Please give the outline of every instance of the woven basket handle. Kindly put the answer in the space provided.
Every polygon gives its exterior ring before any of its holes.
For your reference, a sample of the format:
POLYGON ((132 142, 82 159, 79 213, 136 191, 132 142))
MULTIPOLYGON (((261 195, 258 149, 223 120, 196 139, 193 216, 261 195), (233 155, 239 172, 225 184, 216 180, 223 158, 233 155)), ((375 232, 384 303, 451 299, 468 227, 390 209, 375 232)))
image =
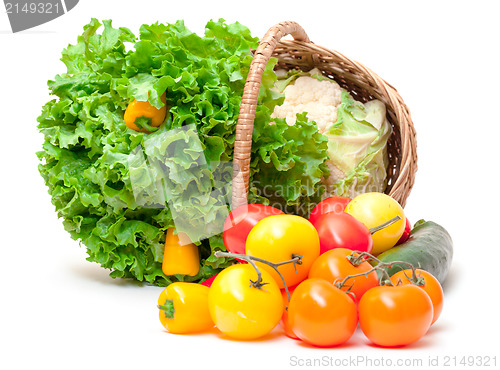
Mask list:
POLYGON ((290 33, 296 41, 310 42, 309 38, 301 26, 295 22, 291 21, 284 21, 270 28, 261 40, 252 60, 246 81, 241 102, 235 137, 233 164, 232 205, 233 209, 237 207, 248 203, 249 174, 251 157, 252 135, 256 110, 262 75, 265 68, 280 39, 290 33))

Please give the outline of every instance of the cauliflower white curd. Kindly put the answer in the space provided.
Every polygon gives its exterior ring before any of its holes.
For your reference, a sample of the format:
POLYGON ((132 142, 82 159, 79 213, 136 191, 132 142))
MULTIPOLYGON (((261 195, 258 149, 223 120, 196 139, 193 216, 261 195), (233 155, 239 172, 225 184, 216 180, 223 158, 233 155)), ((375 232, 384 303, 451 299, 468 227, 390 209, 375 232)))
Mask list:
POLYGON ((293 70, 288 72, 283 70, 277 71, 278 80, 276 84, 276 89, 284 93, 285 97, 283 104, 275 108, 270 118, 285 118, 287 125, 295 125, 297 113, 307 112, 307 120, 316 122, 319 132, 327 136, 328 140, 328 155, 329 159, 325 162, 330 172, 329 176, 322 181, 325 186, 325 197, 335 195, 352 197, 361 192, 372 191, 384 191, 386 184, 386 170, 388 165, 387 150, 386 145, 392 129, 386 117, 386 106, 380 101, 374 100, 364 104, 354 100, 350 94, 339 86, 336 82, 323 76, 317 68, 307 72, 293 70))
MULTIPOLYGON (((288 125, 295 125, 297 113, 307 112, 308 119, 316 122, 318 129, 321 133, 326 133, 329 129, 337 120, 337 107, 341 102, 341 88, 336 82, 327 80, 319 80, 316 78, 308 76, 300 76, 295 80, 293 84, 289 84, 284 90, 285 100, 282 105, 276 106, 270 118, 285 118, 288 125)), ((320 75, 319 70, 315 69, 308 72, 312 75, 320 75)))

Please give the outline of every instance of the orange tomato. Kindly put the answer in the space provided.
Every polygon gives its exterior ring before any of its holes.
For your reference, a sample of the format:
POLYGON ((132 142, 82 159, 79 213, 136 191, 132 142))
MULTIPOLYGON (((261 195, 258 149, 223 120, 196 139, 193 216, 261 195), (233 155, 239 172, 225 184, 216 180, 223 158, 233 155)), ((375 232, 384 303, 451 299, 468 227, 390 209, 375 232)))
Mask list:
MULTIPOLYGON (((287 336, 293 339, 299 339, 293 332, 290 326, 288 315, 288 311, 289 301, 288 296, 285 289, 281 289, 284 306, 284 309, 282 317, 280 321, 280 324, 284 331, 287 336)), ((291 295, 292 295, 296 287, 295 285, 294 287, 288 288, 290 296, 291 295)))
MULTIPOLYGON (((415 269, 417 278, 423 278, 424 282, 424 285, 416 285, 425 291, 429 296, 432 302, 433 308, 433 319, 431 325, 438 319, 442 311, 444 298, 443 290, 439 282, 433 275, 426 271, 419 269, 415 269)), ((394 285, 403 285, 412 284, 411 280, 413 277, 413 273, 411 269, 407 269, 398 272, 391 277, 391 280, 394 285)))
POLYGON ((387 285, 375 287, 367 291, 361 299, 358 306, 360 327, 364 334, 376 345, 386 347, 391 347, 402 346, 412 343, 420 339, 428 330, 431 324, 433 316, 433 310, 432 303, 428 295, 425 291, 414 285, 387 286, 387 285))
POLYGON ((290 301, 288 315, 290 327, 295 335, 305 342, 312 345, 320 347, 331 347, 343 344, 352 336, 357 326, 357 314, 356 305, 353 301, 347 294, 325 280, 319 279, 307 279, 296 287, 290 301))
MULTIPOLYGON (((352 253, 352 250, 344 248, 335 248, 324 253, 319 256, 312 265, 309 274, 309 278, 320 278, 334 284, 341 281, 347 276, 361 273, 365 273, 372 269, 372 266, 366 261, 355 267, 346 257, 352 253)), ((354 295, 357 303, 367 290, 378 285, 378 277, 377 272, 373 271, 367 275, 351 278, 346 281, 346 286, 341 289, 346 292, 350 285, 350 290, 354 295)))

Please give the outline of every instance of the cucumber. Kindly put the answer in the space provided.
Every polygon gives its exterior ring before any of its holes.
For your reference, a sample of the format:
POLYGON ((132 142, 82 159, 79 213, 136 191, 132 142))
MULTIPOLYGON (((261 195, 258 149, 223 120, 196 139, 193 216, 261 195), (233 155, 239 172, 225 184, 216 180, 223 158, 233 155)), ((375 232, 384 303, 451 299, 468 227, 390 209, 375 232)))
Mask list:
MULTIPOLYGON (((415 225, 411 232, 409 239, 404 243, 387 250, 376 257, 383 262, 403 261, 412 264, 415 268, 419 268, 429 272, 442 284, 445 280, 452 262, 453 252, 453 245, 451 237, 446 230, 435 222, 420 220, 415 225)), ((391 268, 387 269, 390 276, 401 270, 401 266, 396 264, 391 268)))

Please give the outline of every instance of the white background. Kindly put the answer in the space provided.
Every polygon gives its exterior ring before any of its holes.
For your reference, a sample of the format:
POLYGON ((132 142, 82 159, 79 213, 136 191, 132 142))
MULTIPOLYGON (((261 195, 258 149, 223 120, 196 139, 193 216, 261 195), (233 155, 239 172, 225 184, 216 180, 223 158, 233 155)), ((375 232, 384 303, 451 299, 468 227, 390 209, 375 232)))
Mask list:
POLYGON ((17 34, 11 33, 6 14, 0 14, 1 199, 1 248, 0 335, 3 343, 0 348, 0 369, 44 368, 51 369, 95 368, 134 369, 172 368, 245 369, 249 368, 276 369, 296 368, 292 355, 302 360, 329 358, 346 361, 363 356, 368 361, 406 360, 421 359, 425 365, 437 356, 442 365, 446 356, 496 356, 500 365, 498 303, 500 270, 498 259, 499 237, 498 154, 500 131, 499 94, 500 76, 498 8, 496 1, 418 1, 411 5, 405 1, 311 1, 307 2, 257 1, 243 3, 214 1, 112 1, 82 0, 71 12, 51 22, 17 34), (214 332, 196 336, 178 336, 165 333, 157 317, 156 300, 161 289, 109 278, 108 272, 85 260, 85 248, 70 239, 57 217, 37 168, 36 151, 40 149, 43 139, 36 129, 36 117, 49 97, 46 81, 65 70, 59 59, 61 50, 75 40, 91 17, 113 20, 113 26, 126 26, 136 33, 142 23, 185 21, 189 28, 200 33, 209 19, 225 18, 229 22, 238 21, 249 27, 255 36, 262 36, 269 27, 282 20, 295 20, 301 24, 315 43, 336 50, 366 65, 396 87, 410 108, 418 136, 419 172, 405 211, 412 222, 422 218, 436 221, 448 229, 456 243, 453 266, 445 286, 445 307, 440 319, 422 340, 405 349, 380 349, 370 345, 359 330, 344 347, 323 350, 312 348, 282 336, 279 328, 263 341, 240 342, 224 339, 214 332))

